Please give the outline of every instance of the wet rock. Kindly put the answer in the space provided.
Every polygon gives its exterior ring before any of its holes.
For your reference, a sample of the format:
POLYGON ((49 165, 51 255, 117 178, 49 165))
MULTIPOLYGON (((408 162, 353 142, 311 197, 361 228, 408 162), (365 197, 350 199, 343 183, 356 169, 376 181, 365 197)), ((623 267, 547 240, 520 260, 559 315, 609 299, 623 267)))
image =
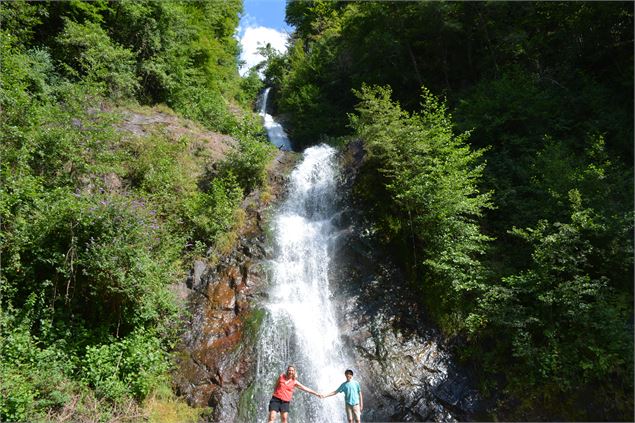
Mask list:
POLYGON ((436 398, 450 409, 454 410, 459 413, 475 414, 481 409, 481 400, 476 390, 471 388, 468 378, 456 368, 449 368, 447 377, 439 384, 434 388, 433 393, 436 398))
POLYGON ((202 278, 204 273, 207 269, 207 263, 201 260, 195 260, 192 268, 188 277, 186 281, 188 288, 197 291, 202 292, 202 278))
POLYGON ((185 284, 190 291, 189 302, 190 318, 186 321, 179 349, 178 367, 174 375, 176 391, 185 398, 190 405, 197 407, 211 407, 212 411, 208 418, 213 422, 234 422, 239 408, 240 395, 252 380, 255 369, 255 359, 253 330, 246 326, 254 307, 255 299, 261 297, 267 282, 267 262, 269 250, 259 222, 269 216, 267 210, 285 191, 283 174, 292 168, 296 156, 291 153, 286 154, 281 152, 276 163, 270 170, 270 190, 265 202, 259 192, 252 192, 243 205, 246 215, 245 223, 238 238, 235 248, 227 255, 216 258, 213 266, 205 260, 195 260, 185 284))
MULTIPOLYGON (((365 420, 370 421, 444 421, 473 420, 481 405, 477 391, 473 387, 468 373, 454 362, 446 341, 426 316, 425 312, 413 297, 399 268, 392 262, 389 252, 382 251, 380 244, 373 242, 372 231, 368 230, 361 213, 352 206, 353 200, 342 195, 342 212, 331 221, 338 229, 329 276, 338 315, 355 317, 345 319, 341 329, 347 345, 352 347, 357 377, 365 393, 365 420)), ((347 180, 342 180, 342 192, 349 192, 364 152, 354 142, 352 147, 342 153, 342 161, 346 167, 347 180)))
MULTIPOLYGON (((364 392, 365 402, 364 421, 445 421, 472 420, 481 403, 467 372, 455 364, 443 337, 427 320, 425 313, 412 296, 399 269, 375 242, 358 211, 348 205, 351 200, 342 195, 342 211, 332 218, 331 223, 337 228, 331 248, 332 261, 329 276, 336 314, 347 318, 339 319, 344 343, 353 351, 353 368, 364 392)), ((254 376, 256 355, 254 333, 247 322, 256 304, 267 296, 267 261, 273 252, 262 231, 270 214, 265 206, 274 202, 262 203, 260 196, 252 193, 245 201, 244 208, 247 212, 247 221, 234 250, 211 267, 203 261, 195 263, 188 279, 188 287, 203 294, 190 296, 192 314, 183 337, 182 355, 177 376, 177 389, 192 405, 213 407, 209 421, 218 422, 252 421, 239 416, 241 394, 248 390, 254 376)), ((350 190, 363 149, 353 142, 354 147, 344 159, 352 169, 341 182, 343 192, 350 190)), ((275 198, 284 194, 284 172, 280 168, 270 176, 275 185, 270 191, 275 198)), ((288 155, 282 154, 275 162, 290 171, 292 164, 288 155)))

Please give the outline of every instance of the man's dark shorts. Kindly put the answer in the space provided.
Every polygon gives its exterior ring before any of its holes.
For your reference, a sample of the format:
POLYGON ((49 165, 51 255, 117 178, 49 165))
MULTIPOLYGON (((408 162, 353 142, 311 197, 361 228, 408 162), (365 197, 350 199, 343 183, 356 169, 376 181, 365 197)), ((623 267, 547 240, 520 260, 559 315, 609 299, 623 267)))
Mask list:
POLYGON ((286 401, 284 401, 274 396, 270 399, 269 406, 269 412, 273 411, 280 412, 289 412, 289 406, 290 402, 286 401))

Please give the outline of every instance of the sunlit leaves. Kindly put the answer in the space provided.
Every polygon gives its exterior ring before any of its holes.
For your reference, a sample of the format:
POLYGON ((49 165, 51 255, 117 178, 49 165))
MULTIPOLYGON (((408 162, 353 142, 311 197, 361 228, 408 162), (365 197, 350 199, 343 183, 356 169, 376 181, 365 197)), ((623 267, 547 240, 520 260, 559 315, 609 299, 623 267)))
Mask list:
POLYGON ((113 44, 105 31, 96 23, 79 24, 70 20, 66 20, 64 30, 57 40, 64 47, 71 65, 68 69, 69 73, 85 77, 88 82, 103 84, 106 93, 116 99, 133 95, 138 86, 138 82, 134 73, 134 52, 113 44))
POLYGON ((380 173, 390 198, 375 201, 389 201, 388 213, 402 222, 402 226, 391 226, 394 237, 406 239, 414 237, 413 254, 426 293, 434 292, 442 298, 443 306, 436 309, 440 314, 439 318, 452 307, 462 307, 462 292, 476 289, 482 276, 479 257, 484 251, 488 238, 480 233, 477 220, 483 209, 489 207, 489 196, 479 192, 478 185, 482 169, 479 159, 481 152, 471 150, 465 143, 468 134, 454 135, 446 106, 423 88, 421 113, 408 114, 390 99, 391 89, 363 87, 357 94, 360 100, 356 115, 351 116, 351 123, 359 137, 364 140, 368 155, 367 170, 380 173))

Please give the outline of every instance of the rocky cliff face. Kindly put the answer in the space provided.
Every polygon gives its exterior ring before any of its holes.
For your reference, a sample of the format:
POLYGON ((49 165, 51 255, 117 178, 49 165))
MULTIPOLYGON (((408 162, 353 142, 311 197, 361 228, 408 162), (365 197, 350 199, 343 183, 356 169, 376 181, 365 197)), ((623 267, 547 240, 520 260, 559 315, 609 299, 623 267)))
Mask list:
POLYGON ((359 380, 365 392, 365 421, 439 421, 474 420, 482 407, 478 395, 472 387, 467 373, 455 364, 443 337, 426 318, 425 311, 420 307, 400 270, 392 261, 389 253, 381 249, 371 236, 359 207, 352 207, 353 202, 349 195, 363 157, 362 143, 352 143, 340 154, 343 168, 341 211, 337 224, 340 230, 334 251, 330 277, 331 287, 342 323, 341 332, 353 354, 359 380))
POLYGON ((253 348, 260 316, 254 307, 267 284, 264 262, 268 255, 266 239, 266 223, 269 212, 284 193, 286 176, 296 160, 296 154, 280 152, 269 170, 269 190, 266 196, 257 191, 250 194, 243 204, 247 217, 233 252, 212 264, 209 260, 199 260, 195 262, 189 276, 181 287, 188 299, 189 318, 185 325, 175 378, 177 393, 185 397, 191 406, 200 407, 210 406, 212 411, 208 418, 215 422, 235 422, 241 392, 251 383, 255 366, 253 348))
MULTIPOLYGON (((352 206, 347 195, 355 181, 355 176, 363 155, 361 144, 353 143, 342 154, 342 182, 341 213, 334 223, 339 229, 329 277, 343 337, 353 355, 356 378, 362 384, 365 400, 364 421, 442 421, 475 420, 480 408, 480 402, 466 372, 454 364, 444 340, 437 330, 425 319, 425 314, 408 288, 405 279, 386 251, 381 250, 369 235, 360 211, 352 206)), ((177 389, 194 406, 212 406, 209 421, 220 422, 246 421, 241 413, 241 396, 253 382, 256 355, 254 349, 261 314, 257 307, 268 285, 265 263, 271 252, 265 236, 267 225, 267 207, 255 194, 244 204, 248 214, 248 222, 233 252, 213 266, 203 261, 196 262, 186 283, 189 294, 191 315, 183 341, 176 379, 177 389)), ((279 156, 271 174, 274 200, 284 195, 285 176, 293 164, 292 154, 279 156)), ((335 388, 340 381, 334 381, 335 388)))
POLYGON ((366 421, 462 421, 475 419, 480 407, 477 392, 471 388, 467 374, 455 364, 442 336, 425 317, 399 271, 391 262, 389 255, 377 250, 376 246, 361 235, 353 212, 346 230, 342 231, 332 267, 331 281, 339 281, 332 286, 338 314, 345 317, 340 321, 345 322, 340 329, 346 343, 353 354, 354 366, 365 393, 366 421))

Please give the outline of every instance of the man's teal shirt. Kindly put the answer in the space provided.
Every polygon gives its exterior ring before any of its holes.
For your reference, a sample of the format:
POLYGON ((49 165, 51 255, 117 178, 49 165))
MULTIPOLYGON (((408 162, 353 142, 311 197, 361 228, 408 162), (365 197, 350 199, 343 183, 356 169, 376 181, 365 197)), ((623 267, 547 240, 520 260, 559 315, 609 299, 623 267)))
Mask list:
POLYGON ((355 405, 360 404, 360 396, 361 388, 359 382, 353 380, 342 383, 336 391, 337 393, 343 392, 345 395, 345 402, 350 405, 355 405))

